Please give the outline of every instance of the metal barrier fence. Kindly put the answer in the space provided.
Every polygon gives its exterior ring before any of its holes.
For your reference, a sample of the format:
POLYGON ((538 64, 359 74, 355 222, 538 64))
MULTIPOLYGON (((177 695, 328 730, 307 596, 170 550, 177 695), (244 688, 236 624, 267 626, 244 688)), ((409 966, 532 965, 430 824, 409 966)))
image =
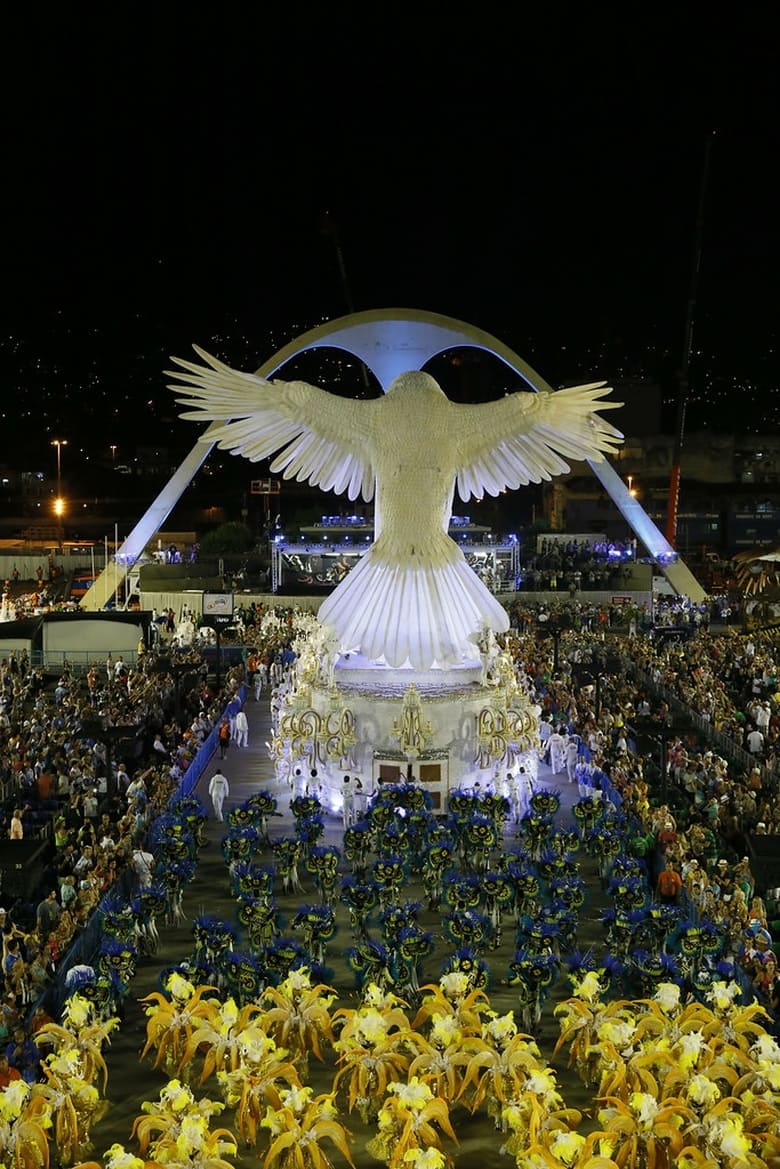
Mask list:
MULTIPOLYGON (((97 656, 94 650, 90 651, 59 650, 47 649, 44 654, 39 652, 35 652, 32 664, 42 666, 48 674, 62 673, 67 666, 73 676, 84 677, 92 666, 97 665, 104 667, 109 653, 97 656)), ((138 654, 136 650, 129 650, 117 649, 109 654, 115 662, 121 658, 128 667, 135 668, 137 664, 138 654)))
POLYGON ((636 681, 640 683, 652 697, 666 704, 672 712, 681 716, 689 722, 707 743, 723 757, 746 772, 757 766, 761 774, 762 785, 770 789, 774 782, 774 772, 765 762, 749 752, 731 736, 715 727, 709 719, 689 706, 670 688, 658 682, 649 674, 636 665, 630 658, 621 656, 622 664, 636 681))
MULTIPOLYGON (((94 649, 90 651, 66 650, 56 650, 48 648, 45 652, 40 649, 32 649, 29 653, 30 666, 34 669, 43 669, 46 674, 62 674, 67 666, 73 676, 84 677, 92 666, 97 665, 104 668, 109 654, 115 662, 121 658, 128 667, 136 667, 138 660, 138 651, 119 648, 98 655, 94 649)), ((7 657, 11 651, 0 646, 0 656, 7 657)))

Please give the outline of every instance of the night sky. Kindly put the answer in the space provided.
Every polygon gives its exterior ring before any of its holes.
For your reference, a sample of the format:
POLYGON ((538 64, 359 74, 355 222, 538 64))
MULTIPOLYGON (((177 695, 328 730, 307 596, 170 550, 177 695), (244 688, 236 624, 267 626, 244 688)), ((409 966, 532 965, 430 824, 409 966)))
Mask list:
POLYGON ((391 306, 423 309, 470 321, 510 344, 553 385, 639 374, 657 379, 669 395, 680 363, 706 143, 714 130, 704 207, 689 424, 780 430, 777 350, 779 238, 775 171, 778 157, 777 30, 762 8, 717 25, 711 11, 699 24, 694 5, 665 17, 656 9, 571 24, 566 6, 557 6, 543 25, 488 5, 470 12, 460 28, 425 19, 432 5, 364 12, 290 10, 289 19, 233 5, 221 16, 196 17, 191 7, 117 9, 95 26, 72 11, 8 31, 4 52, 3 317, 0 329, 0 374, 3 378, 0 462, 28 456, 40 438, 78 426, 83 442, 192 442, 191 425, 175 421, 163 374, 169 354, 186 354, 197 341, 238 367, 254 368, 292 336, 348 311, 391 306), (333 234, 322 231, 326 213, 337 230, 348 278, 341 280, 333 234))

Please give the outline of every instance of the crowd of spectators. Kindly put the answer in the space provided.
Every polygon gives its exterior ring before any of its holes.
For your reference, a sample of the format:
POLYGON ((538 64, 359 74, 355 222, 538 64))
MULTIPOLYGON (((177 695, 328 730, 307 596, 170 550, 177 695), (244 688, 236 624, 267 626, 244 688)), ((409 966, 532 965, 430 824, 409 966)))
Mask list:
POLYGON ((104 895, 111 889, 129 890, 141 883, 147 832, 151 821, 165 808, 190 763, 243 678, 243 667, 227 671, 221 691, 209 685, 202 656, 193 650, 175 655, 175 679, 167 645, 164 657, 154 652, 141 653, 134 667, 110 655, 81 678, 67 669, 49 686, 24 652, 0 661, 0 789, 2 793, 2 835, 11 840, 41 843, 42 864, 37 890, 0 889, 0 934, 2 938, 2 969, 0 976, 0 1082, 17 1069, 23 1077, 37 1073, 39 1052, 27 1042, 40 1018, 34 1010, 57 975, 61 961, 104 895), (119 727, 128 732, 112 753, 112 729, 119 727), (2 1052, 8 1054, 8 1071, 2 1067, 2 1052))
POLYGON ((633 541, 603 541, 577 540, 559 541, 542 539, 538 551, 523 554, 522 566, 517 583, 518 590, 529 592, 549 591, 576 594, 581 591, 592 591, 622 588, 631 577, 636 551, 633 541))
POLYGON ((38 565, 34 578, 27 580, 23 579, 15 564, 10 575, 4 582, 0 594, 0 621, 22 620, 29 617, 54 610, 77 607, 67 599, 67 578, 62 566, 51 554, 47 559, 46 566, 38 565))
MULTIPOLYGON (((771 781, 777 770, 780 751, 780 682, 778 675, 780 644, 778 632, 769 630, 747 634, 736 628, 720 629, 718 636, 709 636, 705 630, 699 630, 687 639, 659 646, 649 639, 639 639, 631 649, 634 665, 652 679, 655 686, 672 694, 715 732, 748 755, 763 776, 767 772, 771 781)), ((768 822, 765 811, 775 828, 780 827, 776 811, 770 808, 750 818, 751 827, 768 822)))

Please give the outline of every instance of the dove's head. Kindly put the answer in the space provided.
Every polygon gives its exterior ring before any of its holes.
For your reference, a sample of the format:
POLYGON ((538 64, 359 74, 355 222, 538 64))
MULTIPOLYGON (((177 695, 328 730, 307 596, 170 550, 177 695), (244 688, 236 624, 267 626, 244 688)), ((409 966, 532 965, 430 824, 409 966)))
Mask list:
POLYGON ((387 392, 395 397, 404 395, 416 395, 425 394, 429 396, 433 394, 442 397, 446 396, 434 378, 422 371, 408 371, 397 376, 391 383, 387 392))

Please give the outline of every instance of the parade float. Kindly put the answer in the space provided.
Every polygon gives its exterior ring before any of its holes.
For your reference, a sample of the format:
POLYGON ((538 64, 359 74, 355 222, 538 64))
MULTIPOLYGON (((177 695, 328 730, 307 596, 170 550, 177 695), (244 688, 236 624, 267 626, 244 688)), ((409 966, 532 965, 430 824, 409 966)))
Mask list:
POLYGON ((374 540, 321 605, 315 628, 296 644, 294 678, 278 679, 271 752, 281 775, 303 788, 312 784, 333 806, 346 773, 373 791, 378 783, 411 780, 428 790, 433 807, 444 810, 448 791, 465 785, 509 783, 538 746, 534 708, 522 683, 522 670, 500 642, 509 629, 508 613, 473 570, 449 532, 456 492, 462 503, 547 480, 570 469, 571 459, 606 465, 605 455, 616 450, 623 438, 599 413, 621 405, 607 399, 611 389, 603 382, 554 391, 499 342, 466 325, 429 314, 392 312, 349 317, 336 342, 360 355, 383 392, 370 400, 347 399, 301 381, 279 381, 235 370, 195 346, 199 362, 175 358, 172 388, 187 420, 210 422, 200 441, 207 450, 215 445, 256 463, 270 458, 270 471, 374 505, 374 540), (510 371, 511 392, 501 385, 496 400, 470 406, 452 402, 422 364, 457 344, 476 346, 502 357, 510 371))

